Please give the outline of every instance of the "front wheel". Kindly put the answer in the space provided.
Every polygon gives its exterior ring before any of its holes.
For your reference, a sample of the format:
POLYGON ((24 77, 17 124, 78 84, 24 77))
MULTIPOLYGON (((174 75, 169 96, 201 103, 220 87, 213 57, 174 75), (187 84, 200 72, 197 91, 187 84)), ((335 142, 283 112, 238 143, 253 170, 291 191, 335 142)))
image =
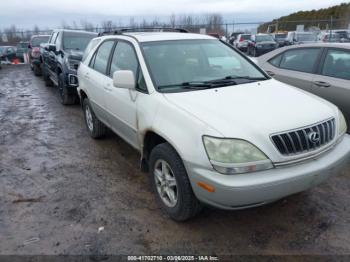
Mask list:
POLYGON ((76 95, 75 94, 71 94, 69 93, 64 80, 64 77, 63 73, 60 73, 58 77, 58 86, 60 98, 61 103, 64 105, 70 105, 75 104, 76 99, 76 95))
POLYGON ((157 201, 165 212, 173 219, 177 221, 184 221, 194 216, 200 212, 202 206, 195 196, 192 189, 186 170, 180 157, 170 144, 165 143, 156 146, 152 151, 150 157, 150 176, 152 188, 156 196, 157 201))

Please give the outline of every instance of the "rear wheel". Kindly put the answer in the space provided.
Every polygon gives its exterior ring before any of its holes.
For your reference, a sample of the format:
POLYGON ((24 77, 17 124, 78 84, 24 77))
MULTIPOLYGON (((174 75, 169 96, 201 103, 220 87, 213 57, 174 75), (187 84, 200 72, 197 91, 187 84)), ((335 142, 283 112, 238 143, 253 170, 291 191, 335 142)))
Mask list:
POLYGON ((59 89, 60 100, 63 105, 70 105, 75 104, 76 98, 76 94, 70 94, 68 90, 65 83, 64 82, 64 77, 63 73, 60 73, 58 77, 58 91, 59 89))
POLYGON ((156 146, 151 152, 150 161, 150 176, 152 188, 161 207, 171 218, 177 221, 184 221, 194 216, 200 212, 202 206, 193 193, 192 189, 186 170, 180 157, 174 149, 167 142, 156 146))
POLYGON ((41 71, 40 66, 36 65, 33 65, 33 69, 32 69, 34 73, 35 76, 41 76, 41 71))
POLYGON ((99 138, 105 135, 106 131, 106 127, 95 115, 92 109, 88 98, 85 98, 83 101, 84 121, 85 119, 86 126, 89 133, 92 138, 99 138))

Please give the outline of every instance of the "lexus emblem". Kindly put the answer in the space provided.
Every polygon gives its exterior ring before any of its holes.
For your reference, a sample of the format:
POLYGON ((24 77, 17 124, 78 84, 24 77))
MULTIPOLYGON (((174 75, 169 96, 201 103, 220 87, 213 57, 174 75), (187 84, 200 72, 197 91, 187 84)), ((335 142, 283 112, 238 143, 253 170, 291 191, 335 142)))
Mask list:
POLYGON ((308 138, 311 143, 315 144, 319 142, 320 140, 320 134, 317 132, 313 132, 315 131, 311 132, 308 134, 308 138))

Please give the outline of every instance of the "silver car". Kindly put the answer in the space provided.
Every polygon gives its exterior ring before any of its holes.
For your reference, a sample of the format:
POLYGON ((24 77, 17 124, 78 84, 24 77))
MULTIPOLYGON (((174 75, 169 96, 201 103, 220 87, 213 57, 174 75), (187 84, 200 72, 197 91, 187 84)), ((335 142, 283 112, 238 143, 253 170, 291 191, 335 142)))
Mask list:
POLYGON ((258 58, 258 64, 270 75, 282 82, 298 87, 330 101, 338 106, 343 112, 348 122, 350 122, 350 44, 332 43, 317 43, 310 44, 290 46, 278 49, 258 58))

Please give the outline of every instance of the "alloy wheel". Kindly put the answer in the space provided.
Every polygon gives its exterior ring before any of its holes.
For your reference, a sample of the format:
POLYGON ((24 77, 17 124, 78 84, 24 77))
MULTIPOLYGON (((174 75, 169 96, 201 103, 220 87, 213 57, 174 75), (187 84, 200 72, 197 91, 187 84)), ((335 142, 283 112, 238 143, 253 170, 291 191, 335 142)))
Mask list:
POLYGON ((164 160, 157 160, 155 164, 154 171, 154 177, 158 193, 161 199, 165 205, 172 208, 172 207, 176 206, 178 199, 178 189, 176 179, 172 170, 169 164, 164 160))

